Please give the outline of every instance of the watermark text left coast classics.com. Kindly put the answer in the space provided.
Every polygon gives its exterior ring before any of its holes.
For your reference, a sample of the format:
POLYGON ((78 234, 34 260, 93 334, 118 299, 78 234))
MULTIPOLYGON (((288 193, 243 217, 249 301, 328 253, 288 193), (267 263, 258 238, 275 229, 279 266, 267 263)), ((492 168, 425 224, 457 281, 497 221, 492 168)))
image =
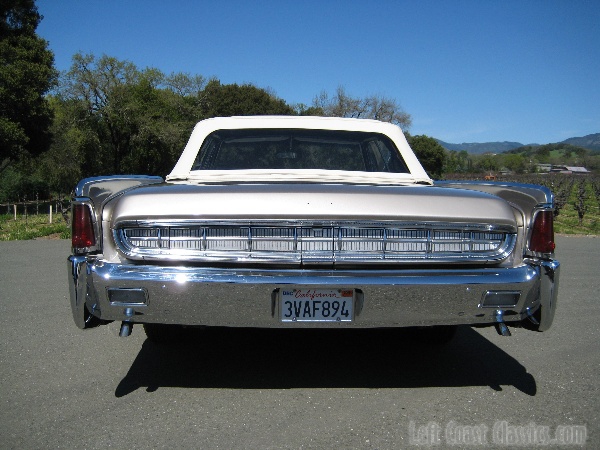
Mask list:
POLYGON ((443 425, 435 421, 431 421, 425 424, 418 424, 414 421, 409 421, 409 445, 424 446, 451 445, 460 446, 477 446, 489 444, 513 446, 573 445, 580 446, 585 444, 587 437, 587 427, 583 425, 560 425, 553 428, 546 425, 540 425, 532 422, 525 424, 514 424, 507 421, 497 421, 490 425, 485 423, 469 425, 451 421, 443 425))

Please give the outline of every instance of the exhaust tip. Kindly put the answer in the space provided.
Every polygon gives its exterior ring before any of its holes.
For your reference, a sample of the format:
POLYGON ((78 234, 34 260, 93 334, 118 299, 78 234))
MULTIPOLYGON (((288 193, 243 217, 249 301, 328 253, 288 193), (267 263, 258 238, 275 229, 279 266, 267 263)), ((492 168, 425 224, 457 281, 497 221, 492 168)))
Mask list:
POLYGON ((495 318, 496 320, 495 326, 498 333, 502 336, 511 336, 511 333, 508 327, 504 321, 504 311, 500 310, 498 310, 497 309, 495 318))
POLYGON ((131 322, 122 322, 119 335, 121 337, 126 337, 130 336, 132 331, 133 325, 131 322))

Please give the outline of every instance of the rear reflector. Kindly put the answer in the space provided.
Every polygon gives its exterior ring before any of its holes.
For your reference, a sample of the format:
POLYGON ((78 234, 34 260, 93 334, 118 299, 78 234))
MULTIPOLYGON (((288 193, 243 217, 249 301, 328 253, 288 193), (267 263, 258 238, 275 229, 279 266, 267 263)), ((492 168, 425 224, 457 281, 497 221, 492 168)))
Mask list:
POLYGON ((540 211, 536 215, 532 230, 529 246, 530 251, 538 253, 553 253, 555 248, 553 222, 553 211, 540 211))
POLYGON ((84 204, 75 204, 73 207, 72 232, 72 245, 73 249, 83 249, 95 246, 95 235, 92 221, 90 208, 84 204))

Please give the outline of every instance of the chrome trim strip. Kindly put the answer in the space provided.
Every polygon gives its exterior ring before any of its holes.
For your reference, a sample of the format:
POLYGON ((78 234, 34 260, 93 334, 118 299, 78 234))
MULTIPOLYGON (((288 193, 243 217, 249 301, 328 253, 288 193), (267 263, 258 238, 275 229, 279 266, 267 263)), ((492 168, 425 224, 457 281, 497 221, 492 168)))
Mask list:
POLYGON ((515 268, 491 268, 469 269, 427 269, 359 270, 274 269, 218 268, 142 265, 103 263, 94 265, 94 273, 102 279, 113 282, 128 280, 135 280, 147 282, 169 282, 174 281, 180 284, 191 283, 239 283, 245 285, 253 284, 300 285, 341 285, 356 286, 417 285, 450 285, 463 284, 467 285, 504 284, 520 283, 530 281, 538 274, 537 267, 525 264, 515 268))
POLYGON ((128 226, 137 227, 150 227, 157 226, 161 227, 209 226, 259 226, 290 227, 309 227, 354 226, 358 224, 364 227, 385 227, 392 228, 396 227, 417 228, 437 228, 482 231, 494 231, 512 233, 517 231, 515 226, 484 223, 419 221, 408 221, 380 220, 376 221, 364 220, 277 220, 269 219, 265 220, 255 219, 246 220, 242 219, 221 220, 213 219, 180 219, 176 220, 117 220, 113 228, 123 228, 128 226))
POLYGON ((460 188, 461 185, 468 186, 492 186, 535 190, 541 192, 546 202, 541 202, 550 205, 554 204, 554 194, 548 187, 541 185, 522 183, 514 182, 492 181, 470 180, 446 180, 442 181, 434 181, 434 186, 443 187, 448 187, 448 186, 460 188))
POLYGON ((80 181, 75 188, 75 196, 80 197, 85 196, 89 196, 89 190, 92 185, 99 182, 108 181, 129 180, 133 179, 136 180, 145 181, 153 183, 159 183, 163 181, 163 178, 159 176, 141 175, 114 175, 110 176, 102 176, 92 177, 86 178, 80 181))

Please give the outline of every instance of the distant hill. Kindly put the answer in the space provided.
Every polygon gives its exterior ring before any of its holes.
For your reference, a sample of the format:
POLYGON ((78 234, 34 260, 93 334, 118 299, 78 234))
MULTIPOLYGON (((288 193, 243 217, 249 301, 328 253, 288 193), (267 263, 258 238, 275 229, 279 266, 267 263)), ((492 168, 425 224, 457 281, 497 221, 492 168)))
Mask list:
POLYGON ((460 151, 465 150, 471 154, 496 153, 502 153, 516 148, 523 147, 523 144, 518 142, 498 142, 476 143, 468 143, 456 144, 448 143, 438 140, 441 145, 448 150, 460 151))
POLYGON ((561 142, 568 144, 589 149, 592 150, 596 150, 600 151, 600 132, 595 134, 591 134, 583 137, 576 137, 567 139, 561 142))
MULTIPOLYGON (((442 146, 448 150, 460 151, 465 150, 471 154, 496 153, 501 153, 525 146, 524 144, 517 142, 511 142, 507 141, 501 142, 473 143, 452 144, 437 140, 442 146)), ((584 148, 591 150, 600 151, 600 132, 582 137, 575 137, 567 139, 559 143, 562 143, 584 148)), ((529 146, 534 147, 539 146, 539 144, 526 144, 529 146)))

